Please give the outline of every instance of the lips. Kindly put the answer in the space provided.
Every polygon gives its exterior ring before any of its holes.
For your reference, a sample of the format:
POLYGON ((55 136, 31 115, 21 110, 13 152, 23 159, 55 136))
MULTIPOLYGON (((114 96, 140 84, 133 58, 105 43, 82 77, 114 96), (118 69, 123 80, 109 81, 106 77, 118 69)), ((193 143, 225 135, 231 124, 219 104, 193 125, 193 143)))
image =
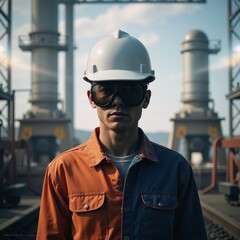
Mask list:
POLYGON ((122 111, 115 111, 111 113, 110 112, 110 116, 117 117, 129 116, 128 115, 126 112, 122 111))

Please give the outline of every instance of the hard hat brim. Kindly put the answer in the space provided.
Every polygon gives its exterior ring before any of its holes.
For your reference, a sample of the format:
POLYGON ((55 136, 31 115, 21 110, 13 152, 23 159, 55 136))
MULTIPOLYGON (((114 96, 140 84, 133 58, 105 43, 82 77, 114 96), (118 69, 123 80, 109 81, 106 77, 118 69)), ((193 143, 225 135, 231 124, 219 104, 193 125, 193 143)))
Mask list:
POLYGON ((89 82, 95 81, 93 82, 102 81, 109 81, 113 80, 124 81, 139 81, 148 79, 148 82, 152 82, 155 78, 154 74, 148 73, 142 73, 130 71, 122 70, 109 70, 105 71, 100 71, 96 73, 84 75, 83 79, 89 82))

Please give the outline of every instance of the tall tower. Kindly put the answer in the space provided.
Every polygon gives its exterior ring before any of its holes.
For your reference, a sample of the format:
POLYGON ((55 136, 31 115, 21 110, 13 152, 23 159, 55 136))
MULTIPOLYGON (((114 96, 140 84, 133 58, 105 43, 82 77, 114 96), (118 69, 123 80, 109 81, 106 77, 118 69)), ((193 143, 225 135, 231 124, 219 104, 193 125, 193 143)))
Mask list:
POLYGON ((32 0, 32 21, 31 32, 28 37, 24 36, 20 37, 20 48, 24 51, 30 51, 32 57, 31 68, 32 66, 31 73, 31 108, 20 121, 20 138, 27 139, 30 141, 31 155, 34 161, 38 162, 40 161, 49 162, 56 154, 56 152, 64 150, 72 146, 71 145, 72 136, 70 136, 69 125, 69 121, 59 106, 61 102, 60 102, 58 94, 58 52, 66 50, 66 43, 63 38, 58 32, 58 0, 32 0))
POLYGON ((220 42, 211 42, 211 47, 207 36, 202 32, 198 30, 192 30, 186 34, 182 42, 183 68, 183 88, 182 99, 183 107, 175 116, 172 120, 174 124, 169 140, 169 147, 175 150, 179 150, 180 141, 183 140, 184 144, 185 155, 188 160, 192 162, 192 154, 197 153, 202 155, 202 160, 209 162, 209 151, 212 143, 211 143, 214 138, 222 136, 221 123, 221 119, 214 110, 214 101, 209 96, 209 82, 208 59, 208 55, 218 53, 220 49, 220 42))

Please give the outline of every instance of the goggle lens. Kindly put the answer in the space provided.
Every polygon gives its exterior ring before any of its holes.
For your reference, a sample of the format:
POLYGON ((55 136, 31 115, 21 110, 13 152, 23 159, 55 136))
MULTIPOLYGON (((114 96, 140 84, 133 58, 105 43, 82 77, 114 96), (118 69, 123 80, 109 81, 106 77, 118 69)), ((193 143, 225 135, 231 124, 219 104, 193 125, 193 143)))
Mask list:
POLYGON ((111 105, 114 100, 116 96, 120 96, 124 103, 128 106, 137 106, 143 101, 145 93, 146 93, 147 86, 143 84, 129 83, 118 83, 120 84, 112 83, 94 83, 91 88, 92 98, 94 102, 97 106, 103 107, 107 107, 111 105))

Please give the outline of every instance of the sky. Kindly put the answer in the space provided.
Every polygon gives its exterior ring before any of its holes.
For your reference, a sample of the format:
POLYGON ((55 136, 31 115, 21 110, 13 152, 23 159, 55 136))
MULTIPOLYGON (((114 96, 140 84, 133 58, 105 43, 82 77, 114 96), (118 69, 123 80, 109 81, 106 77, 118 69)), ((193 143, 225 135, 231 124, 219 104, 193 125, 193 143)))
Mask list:
MULTIPOLYGON (((86 66, 88 54, 95 43, 115 30, 120 29, 139 39, 146 46, 151 59, 152 67, 155 71, 156 79, 149 87, 152 91, 151 103, 148 108, 143 110, 143 115, 138 125, 148 132, 157 132, 161 131, 168 132, 172 131, 173 123, 170 119, 174 117, 182 108, 181 96, 183 91, 183 60, 181 52, 183 38, 189 32, 195 29, 204 32, 210 41, 215 40, 221 40, 221 49, 219 53, 209 55, 209 89, 210 97, 214 102, 214 108, 219 117, 225 119, 222 123, 222 128, 225 135, 229 133, 228 124, 228 101, 226 97, 228 93, 228 69, 226 64, 228 55, 228 37, 227 0, 207 0, 206 4, 192 3, 188 4, 184 3, 130 4, 74 4, 74 40, 76 47, 74 54, 74 107, 75 113, 74 124, 75 128, 92 131, 98 124, 96 110, 90 107, 86 93, 90 85, 82 79, 86 66)), ((31 53, 20 50, 18 46, 18 36, 27 35, 31 32, 31 0, 13 0, 12 29, 13 33, 12 50, 12 89, 18 90, 31 88, 31 53)), ((30 92, 16 92, 16 118, 22 119, 24 114, 32 107, 29 102, 30 92)), ((59 98, 64 100, 64 54, 62 51, 59 55, 59 98)), ((59 32, 65 36, 65 5, 59 4, 59 32)))

